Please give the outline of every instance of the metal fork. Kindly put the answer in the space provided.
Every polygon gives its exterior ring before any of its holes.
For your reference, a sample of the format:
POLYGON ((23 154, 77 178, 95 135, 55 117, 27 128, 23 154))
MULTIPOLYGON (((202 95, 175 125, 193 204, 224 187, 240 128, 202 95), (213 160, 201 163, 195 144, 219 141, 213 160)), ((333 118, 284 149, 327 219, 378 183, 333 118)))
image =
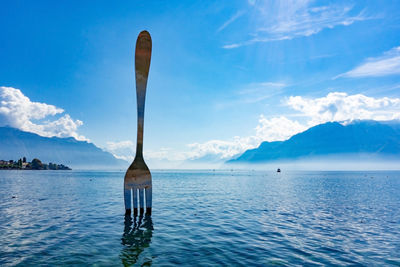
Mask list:
POLYGON ((136 84, 137 106, 137 138, 136 155, 132 163, 126 172, 124 179, 124 198, 126 214, 131 214, 132 203, 130 198, 133 192, 133 201, 134 215, 137 215, 138 211, 138 196, 139 198, 140 214, 143 215, 144 211, 144 193, 146 200, 146 215, 151 215, 152 199, 152 181, 150 171, 143 158, 143 135, 144 113, 146 89, 150 64, 152 43, 150 34, 146 31, 142 31, 137 38, 135 54, 135 70, 136 84))

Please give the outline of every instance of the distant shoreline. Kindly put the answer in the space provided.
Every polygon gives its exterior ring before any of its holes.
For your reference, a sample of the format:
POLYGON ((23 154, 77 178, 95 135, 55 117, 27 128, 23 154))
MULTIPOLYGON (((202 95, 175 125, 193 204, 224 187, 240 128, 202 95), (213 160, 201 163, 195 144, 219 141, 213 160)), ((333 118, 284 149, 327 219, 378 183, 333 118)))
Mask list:
POLYGON ((6 160, 0 160, 0 170, 73 170, 70 168, 62 164, 51 163, 51 161, 49 164, 43 163, 39 159, 35 158, 31 162, 27 162, 26 157, 23 157, 16 161, 12 160, 4 161, 6 160))
POLYGON ((0 171, 5 170, 14 170, 18 171, 16 170, 20 171, 18 170, 28 171, 32 170, 34 171, 38 171, 42 170, 47 171, 52 171, 67 170, 72 170, 71 168, 65 169, 29 169, 19 168, 21 169, 15 168, 0 168, 0 171))

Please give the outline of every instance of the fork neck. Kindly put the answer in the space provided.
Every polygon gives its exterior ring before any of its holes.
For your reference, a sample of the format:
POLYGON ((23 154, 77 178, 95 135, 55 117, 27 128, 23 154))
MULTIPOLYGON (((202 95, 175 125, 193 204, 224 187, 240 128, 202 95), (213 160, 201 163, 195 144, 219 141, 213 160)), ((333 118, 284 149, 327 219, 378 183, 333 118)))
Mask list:
POLYGON ((137 134, 137 138, 136 153, 136 157, 140 157, 143 158, 143 139, 144 117, 143 110, 140 115, 139 108, 138 110, 138 117, 137 134))
POLYGON ((147 80, 145 79, 139 79, 142 77, 137 77, 137 140, 136 153, 136 157, 143 157, 143 141, 144 121, 145 99, 147 80))
POLYGON ((137 138, 136 153, 136 157, 144 158, 143 157, 143 123, 140 127, 138 123, 138 132, 137 138), (140 128, 142 129, 139 130, 139 128, 140 128))

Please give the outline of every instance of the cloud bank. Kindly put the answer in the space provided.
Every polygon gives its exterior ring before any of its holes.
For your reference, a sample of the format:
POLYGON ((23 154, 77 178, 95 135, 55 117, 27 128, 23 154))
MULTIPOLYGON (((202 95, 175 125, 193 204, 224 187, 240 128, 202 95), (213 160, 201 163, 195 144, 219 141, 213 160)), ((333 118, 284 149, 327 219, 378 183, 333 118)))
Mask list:
POLYGON ((213 140, 203 143, 197 143, 189 144, 188 146, 190 150, 190 159, 200 158, 210 154, 215 155, 220 159, 225 160, 245 151, 245 150, 255 148, 263 141, 283 141, 295 134, 306 130, 306 127, 297 121, 291 120, 283 116, 279 117, 274 117, 268 120, 264 115, 260 115, 257 127, 256 125, 254 135, 246 137, 235 137, 231 140, 223 141, 225 140, 213 140))
MULTIPOLYGON (((193 143, 187 145, 188 150, 184 151, 176 151, 168 148, 164 148, 159 151, 145 151, 145 157, 150 159, 167 160, 175 160, 179 161, 200 159, 206 157, 210 159, 224 161, 249 149, 258 147, 261 142, 266 141, 283 141, 298 133, 302 132, 313 126, 323 123, 337 121, 341 122, 345 124, 355 120, 378 120, 382 121, 387 120, 400 119, 400 98, 391 98, 385 97, 379 98, 369 97, 362 94, 349 95, 342 92, 332 92, 323 97, 315 98, 309 98, 301 96, 291 96, 285 99, 283 104, 289 108, 291 112, 290 115, 285 115, 269 118, 264 115, 260 115, 258 124, 254 129, 254 134, 250 136, 244 137, 235 136, 229 140, 212 140, 202 143, 193 143)), ((114 143, 110 142, 108 150, 115 154, 125 151, 133 160, 134 152, 134 144, 130 141, 122 141, 124 142, 114 143)))
POLYGON ((377 98, 370 97, 360 94, 350 95, 340 92, 333 92, 324 97, 312 99, 299 96, 292 96, 287 99, 287 105, 294 110, 298 111, 300 116, 307 118, 307 125, 309 127, 326 122, 339 121, 368 120, 375 120, 382 121, 387 120, 400 119, 400 98, 387 98, 389 97, 377 98))
POLYGON ((132 141, 128 140, 124 141, 120 141, 116 142, 110 141, 106 143, 106 147, 104 149, 113 154, 116 158, 128 161, 132 161, 134 159, 135 153, 135 145, 132 141))
POLYGON ((73 120, 68 113, 57 119, 52 118, 53 116, 64 113, 64 110, 53 105, 37 102, 33 102, 18 89, 10 87, 0 86, 0 126, 10 126, 25 131, 35 133, 42 136, 49 137, 73 137, 78 140, 88 140, 83 136, 78 134, 77 130, 83 123, 81 120, 73 120))

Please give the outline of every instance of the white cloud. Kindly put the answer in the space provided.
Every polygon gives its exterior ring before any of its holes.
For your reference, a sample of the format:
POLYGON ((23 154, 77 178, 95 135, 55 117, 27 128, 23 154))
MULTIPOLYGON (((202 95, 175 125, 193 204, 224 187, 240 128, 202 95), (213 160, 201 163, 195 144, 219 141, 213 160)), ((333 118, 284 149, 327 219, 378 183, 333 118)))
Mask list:
POLYGON ((128 162, 133 160, 135 155, 135 150, 136 146, 135 145, 132 141, 128 140, 124 141, 122 141, 116 142, 110 141, 106 143, 106 147, 104 149, 113 154, 115 158, 122 159, 128 161, 128 162))
MULTIPOLYGON (((261 142, 266 141, 280 141, 289 139, 292 136, 318 124, 335 121, 346 123, 355 120, 387 120, 400 119, 400 98, 387 98, 389 97, 377 98, 369 97, 361 94, 349 95, 342 92, 333 92, 323 97, 317 98, 307 98, 300 96, 292 96, 285 100, 285 105, 298 113, 290 116, 295 117, 302 118, 302 123, 292 119, 288 116, 284 116, 268 118, 261 114, 253 135, 246 137, 235 137, 230 140, 212 140, 202 143, 195 143, 188 145, 190 150, 185 153, 181 153, 181 158, 192 159, 200 158, 209 155, 214 155, 223 160, 225 160, 246 150, 258 147, 261 142)), ((169 151, 172 155, 175 151, 169 151)))
MULTIPOLYGON (((168 148, 162 148, 157 151, 144 151, 144 158, 151 160, 157 160, 180 161, 198 159, 210 155, 212 155, 220 159, 225 160, 248 149, 255 148, 263 141, 270 141, 285 140, 291 136, 306 129, 305 127, 296 121, 289 120, 285 116, 268 119, 261 115, 254 135, 246 137, 234 137, 230 140, 212 140, 202 143, 187 144, 188 150, 184 151, 179 151, 168 148)), ((107 142, 106 150, 112 153, 115 157, 129 161, 134 160, 135 150, 135 144, 131 141, 123 141, 119 142, 107 142)))
POLYGON ((275 117, 268 119, 261 115, 258 124, 255 128, 255 134, 247 137, 235 137, 231 140, 226 141, 220 140, 213 140, 203 143, 198 143, 190 144, 191 154, 190 152, 191 159, 200 158, 210 154, 216 155, 221 159, 226 159, 250 149, 255 148, 263 141, 281 141, 287 139, 293 135, 305 130, 307 128, 296 121, 293 121, 283 116, 279 117, 275 117))
POLYGON ((313 5, 314 1, 306 0, 286 0, 284 1, 261 1, 250 4, 255 12, 252 16, 252 21, 255 21, 253 38, 243 42, 228 44, 222 48, 230 49, 259 42, 266 42, 282 40, 286 40, 313 35, 318 33, 327 28, 331 29, 339 25, 346 26, 353 24, 354 22, 368 19, 362 12, 352 16, 352 7, 335 4, 323 6, 317 6, 313 5))
MULTIPOLYGON (((129 162, 133 161, 136 154, 136 145, 133 141, 129 140, 121 141, 116 142, 110 141, 106 143, 106 147, 103 149, 113 154, 116 158, 125 160, 129 162)), ((156 151, 148 150, 143 151, 144 157, 147 160, 160 159, 176 161, 182 161, 188 158, 187 152, 180 152, 174 151, 169 148, 163 148, 163 147, 156 151)))
POLYGON ((263 141, 281 141, 286 140, 292 136, 307 129, 308 128, 301 124, 297 121, 291 120, 283 116, 278 117, 274 117, 270 119, 266 119, 262 114, 259 119, 259 123, 255 129, 256 131, 256 136, 259 141, 257 145, 263 141))
POLYGON ((116 142, 107 142, 107 148, 112 151, 116 151, 122 149, 128 149, 130 151, 135 151, 133 150, 134 146, 134 143, 132 141, 128 140, 124 141, 116 142))
POLYGON ((246 44, 242 43, 244 44, 239 43, 235 43, 233 44, 223 45, 222 48, 227 49, 232 49, 237 48, 246 44))
POLYGON ((243 16, 244 12, 245 11, 239 11, 236 13, 231 17, 222 25, 217 29, 217 32, 219 32, 226 28, 229 25, 235 21, 242 16, 243 16))
POLYGON ((245 150, 254 147, 250 144, 254 144, 255 142, 252 137, 246 138, 234 137, 233 140, 223 141, 225 140, 211 140, 204 143, 195 143, 187 145, 191 151, 187 154, 189 159, 194 159, 203 157, 207 155, 217 155, 220 159, 224 159, 229 158, 245 150))
POLYGON ((322 123, 334 121, 370 120, 387 120, 400 119, 400 98, 387 98, 389 97, 377 98, 369 97, 361 94, 349 95, 342 92, 333 92, 324 97, 312 99, 299 96, 290 96, 286 104, 293 109, 300 112, 298 115, 307 118, 307 126, 313 126, 322 123))
POLYGON ((78 140, 87 140, 85 137, 77 133, 78 127, 84 123, 79 120, 74 120, 67 114, 57 119, 42 121, 41 120, 50 118, 48 117, 64 113, 64 110, 53 105, 37 102, 33 102, 21 92, 21 90, 10 87, 1 86, 0 89, 0 126, 10 126, 21 130, 38 134, 42 136, 50 137, 54 136, 61 137, 73 137, 78 140))
POLYGON ((383 54, 382 56, 368 59, 363 63, 352 70, 349 71, 334 78, 343 77, 377 77, 391 75, 400 75, 400 46, 391 49, 383 54))
MULTIPOLYGON (((168 148, 162 148, 157 151, 144 151, 145 158, 150 160, 175 161, 193 160, 205 157, 217 159, 224 161, 249 149, 256 148, 264 141, 283 141, 298 133, 302 132, 315 125, 328 122, 336 121, 347 123, 353 120, 385 120, 400 119, 400 98, 390 98, 386 97, 378 98, 370 97, 360 94, 349 95, 342 92, 333 92, 323 97, 317 98, 308 98, 300 96, 291 96, 284 101, 285 105, 296 112, 295 114, 286 115, 268 118, 264 115, 260 115, 258 123, 254 130, 254 134, 246 137, 242 137, 236 136, 228 140, 212 140, 205 142, 188 144, 186 151, 179 151, 168 148), (290 118, 293 117, 301 119, 301 122, 290 118)), ((119 158, 125 159, 129 161, 133 160, 135 152, 135 146, 133 142, 129 141, 124 141, 120 142, 107 142, 107 150, 119 158)), ((278 83, 272 83, 276 86, 284 86, 284 84, 278 83)))

